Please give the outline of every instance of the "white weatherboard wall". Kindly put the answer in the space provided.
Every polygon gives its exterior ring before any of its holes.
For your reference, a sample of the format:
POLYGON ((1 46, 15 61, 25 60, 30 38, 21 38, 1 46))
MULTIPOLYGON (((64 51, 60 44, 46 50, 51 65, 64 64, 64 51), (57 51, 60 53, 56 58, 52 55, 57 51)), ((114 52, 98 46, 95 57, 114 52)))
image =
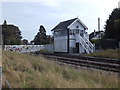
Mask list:
POLYGON ((75 36, 74 35, 70 35, 69 38, 70 38, 69 41, 70 47, 75 47, 76 39, 75 41, 75 36))
MULTIPOLYGON (((70 39, 69 44, 70 42, 70 53, 74 53, 72 52, 72 48, 77 47, 74 45, 77 45, 75 44, 80 42, 79 36, 80 34, 80 30, 78 35, 77 33, 76 35, 76 31, 74 31, 75 35, 70 35, 70 39)), ((84 28, 78 21, 76 22, 72 25, 70 26, 70 30, 75 30, 76 29, 83 30, 85 32, 84 29, 84 28), (78 28, 75 27, 79 26, 78 27, 78 28)), ((84 49, 82 45, 79 44, 79 53, 84 53, 84 49)), ((87 38, 89 38, 87 34, 83 36, 87 36, 87 38)), ((84 34, 85 34, 85 33, 84 33, 84 34)))
POLYGON ((74 53, 73 48, 77 47, 75 45, 76 42, 75 37, 74 35, 70 35, 69 38, 69 53, 74 53))
POLYGON ((79 26, 77 29, 82 30, 84 30, 84 28, 78 21, 76 22, 72 25, 71 25, 69 29, 76 29, 76 27, 79 26))
POLYGON ((45 50, 47 50, 49 52, 53 53, 53 44, 48 44, 43 46, 45 50))
POLYGON ((60 37, 54 37, 54 52, 67 52, 67 36, 62 36, 60 37))
POLYGON ((81 44, 79 44, 79 53, 84 53, 85 51, 85 50, 81 44))

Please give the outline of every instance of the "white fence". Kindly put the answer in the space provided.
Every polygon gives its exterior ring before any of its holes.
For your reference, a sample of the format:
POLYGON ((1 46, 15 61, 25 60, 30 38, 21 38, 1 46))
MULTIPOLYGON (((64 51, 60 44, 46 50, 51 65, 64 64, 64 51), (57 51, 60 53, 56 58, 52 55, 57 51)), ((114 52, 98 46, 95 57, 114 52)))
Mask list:
POLYGON ((47 52, 53 52, 51 53, 55 52, 53 50, 53 44, 48 44, 43 46, 45 50, 49 51, 47 52))
POLYGON ((12 51, 25 53, 28 52, 32 52, 39 51, 43 49, 47 50, 49 52, 53 52, 53 44, 50 44, 46 45, 4 45, 4 50, 7 50, 12 51))

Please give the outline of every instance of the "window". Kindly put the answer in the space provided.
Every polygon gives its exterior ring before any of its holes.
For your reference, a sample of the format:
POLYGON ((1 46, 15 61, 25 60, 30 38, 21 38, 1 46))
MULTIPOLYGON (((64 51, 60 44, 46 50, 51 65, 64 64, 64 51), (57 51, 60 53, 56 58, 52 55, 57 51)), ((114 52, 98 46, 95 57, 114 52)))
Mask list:
POLYGON ((62 30, 58 31, 54 31, 54 37, 65 36, 67 35, 67 30, 62 30))
POLYGON ((80 30, 80 36, 83 37, 84 33, 84 31, 82 30, 80 30))
POLYGON ((79 29, 75 29, 77 35, 78 33, 79 35, 79 29))
POLYGON ((69 33, 70 35, 74 35, 74 29, 70 30, 69 29, 69 33))
POLYGON ((79 26, 76 26, 76 28, 79 28, 79 26))

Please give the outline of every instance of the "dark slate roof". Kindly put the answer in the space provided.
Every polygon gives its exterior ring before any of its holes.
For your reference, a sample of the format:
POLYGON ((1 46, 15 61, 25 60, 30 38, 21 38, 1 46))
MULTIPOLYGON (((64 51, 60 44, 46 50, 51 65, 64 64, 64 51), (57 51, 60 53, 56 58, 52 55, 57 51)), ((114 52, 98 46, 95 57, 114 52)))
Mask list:
POLYGON ((102 32, 105 32, 103 31, 96 31, 94 36, 94 32, 93 32, 89 35, 89 39, 91 39, 97 35, 102 32))
POLYGON ((63 29, 61 30, 66 29, 67 29, 68 26, 74 22, 77 18, 73 18, 75 19, 71 19, 66 21, 61 22, 55 27, 50 31, 56 30, 63 29))

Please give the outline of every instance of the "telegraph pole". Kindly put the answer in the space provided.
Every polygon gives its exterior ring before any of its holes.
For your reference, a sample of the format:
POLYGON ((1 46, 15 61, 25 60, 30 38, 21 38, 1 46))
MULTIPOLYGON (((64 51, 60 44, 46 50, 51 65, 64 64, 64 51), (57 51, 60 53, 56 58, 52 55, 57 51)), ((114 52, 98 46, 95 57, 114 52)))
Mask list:
POLYGON ((2 50, 3 43, 2 38, 2 25, 0 28, 0 50, 2 50))
POLYGON ((120 8, 120 0, 118 3, 118 8, 120 8))
POLYGON ((2 26, 0 26, 0 50, 4 49, 3 42, 3 37, 2 30, 2 26))

